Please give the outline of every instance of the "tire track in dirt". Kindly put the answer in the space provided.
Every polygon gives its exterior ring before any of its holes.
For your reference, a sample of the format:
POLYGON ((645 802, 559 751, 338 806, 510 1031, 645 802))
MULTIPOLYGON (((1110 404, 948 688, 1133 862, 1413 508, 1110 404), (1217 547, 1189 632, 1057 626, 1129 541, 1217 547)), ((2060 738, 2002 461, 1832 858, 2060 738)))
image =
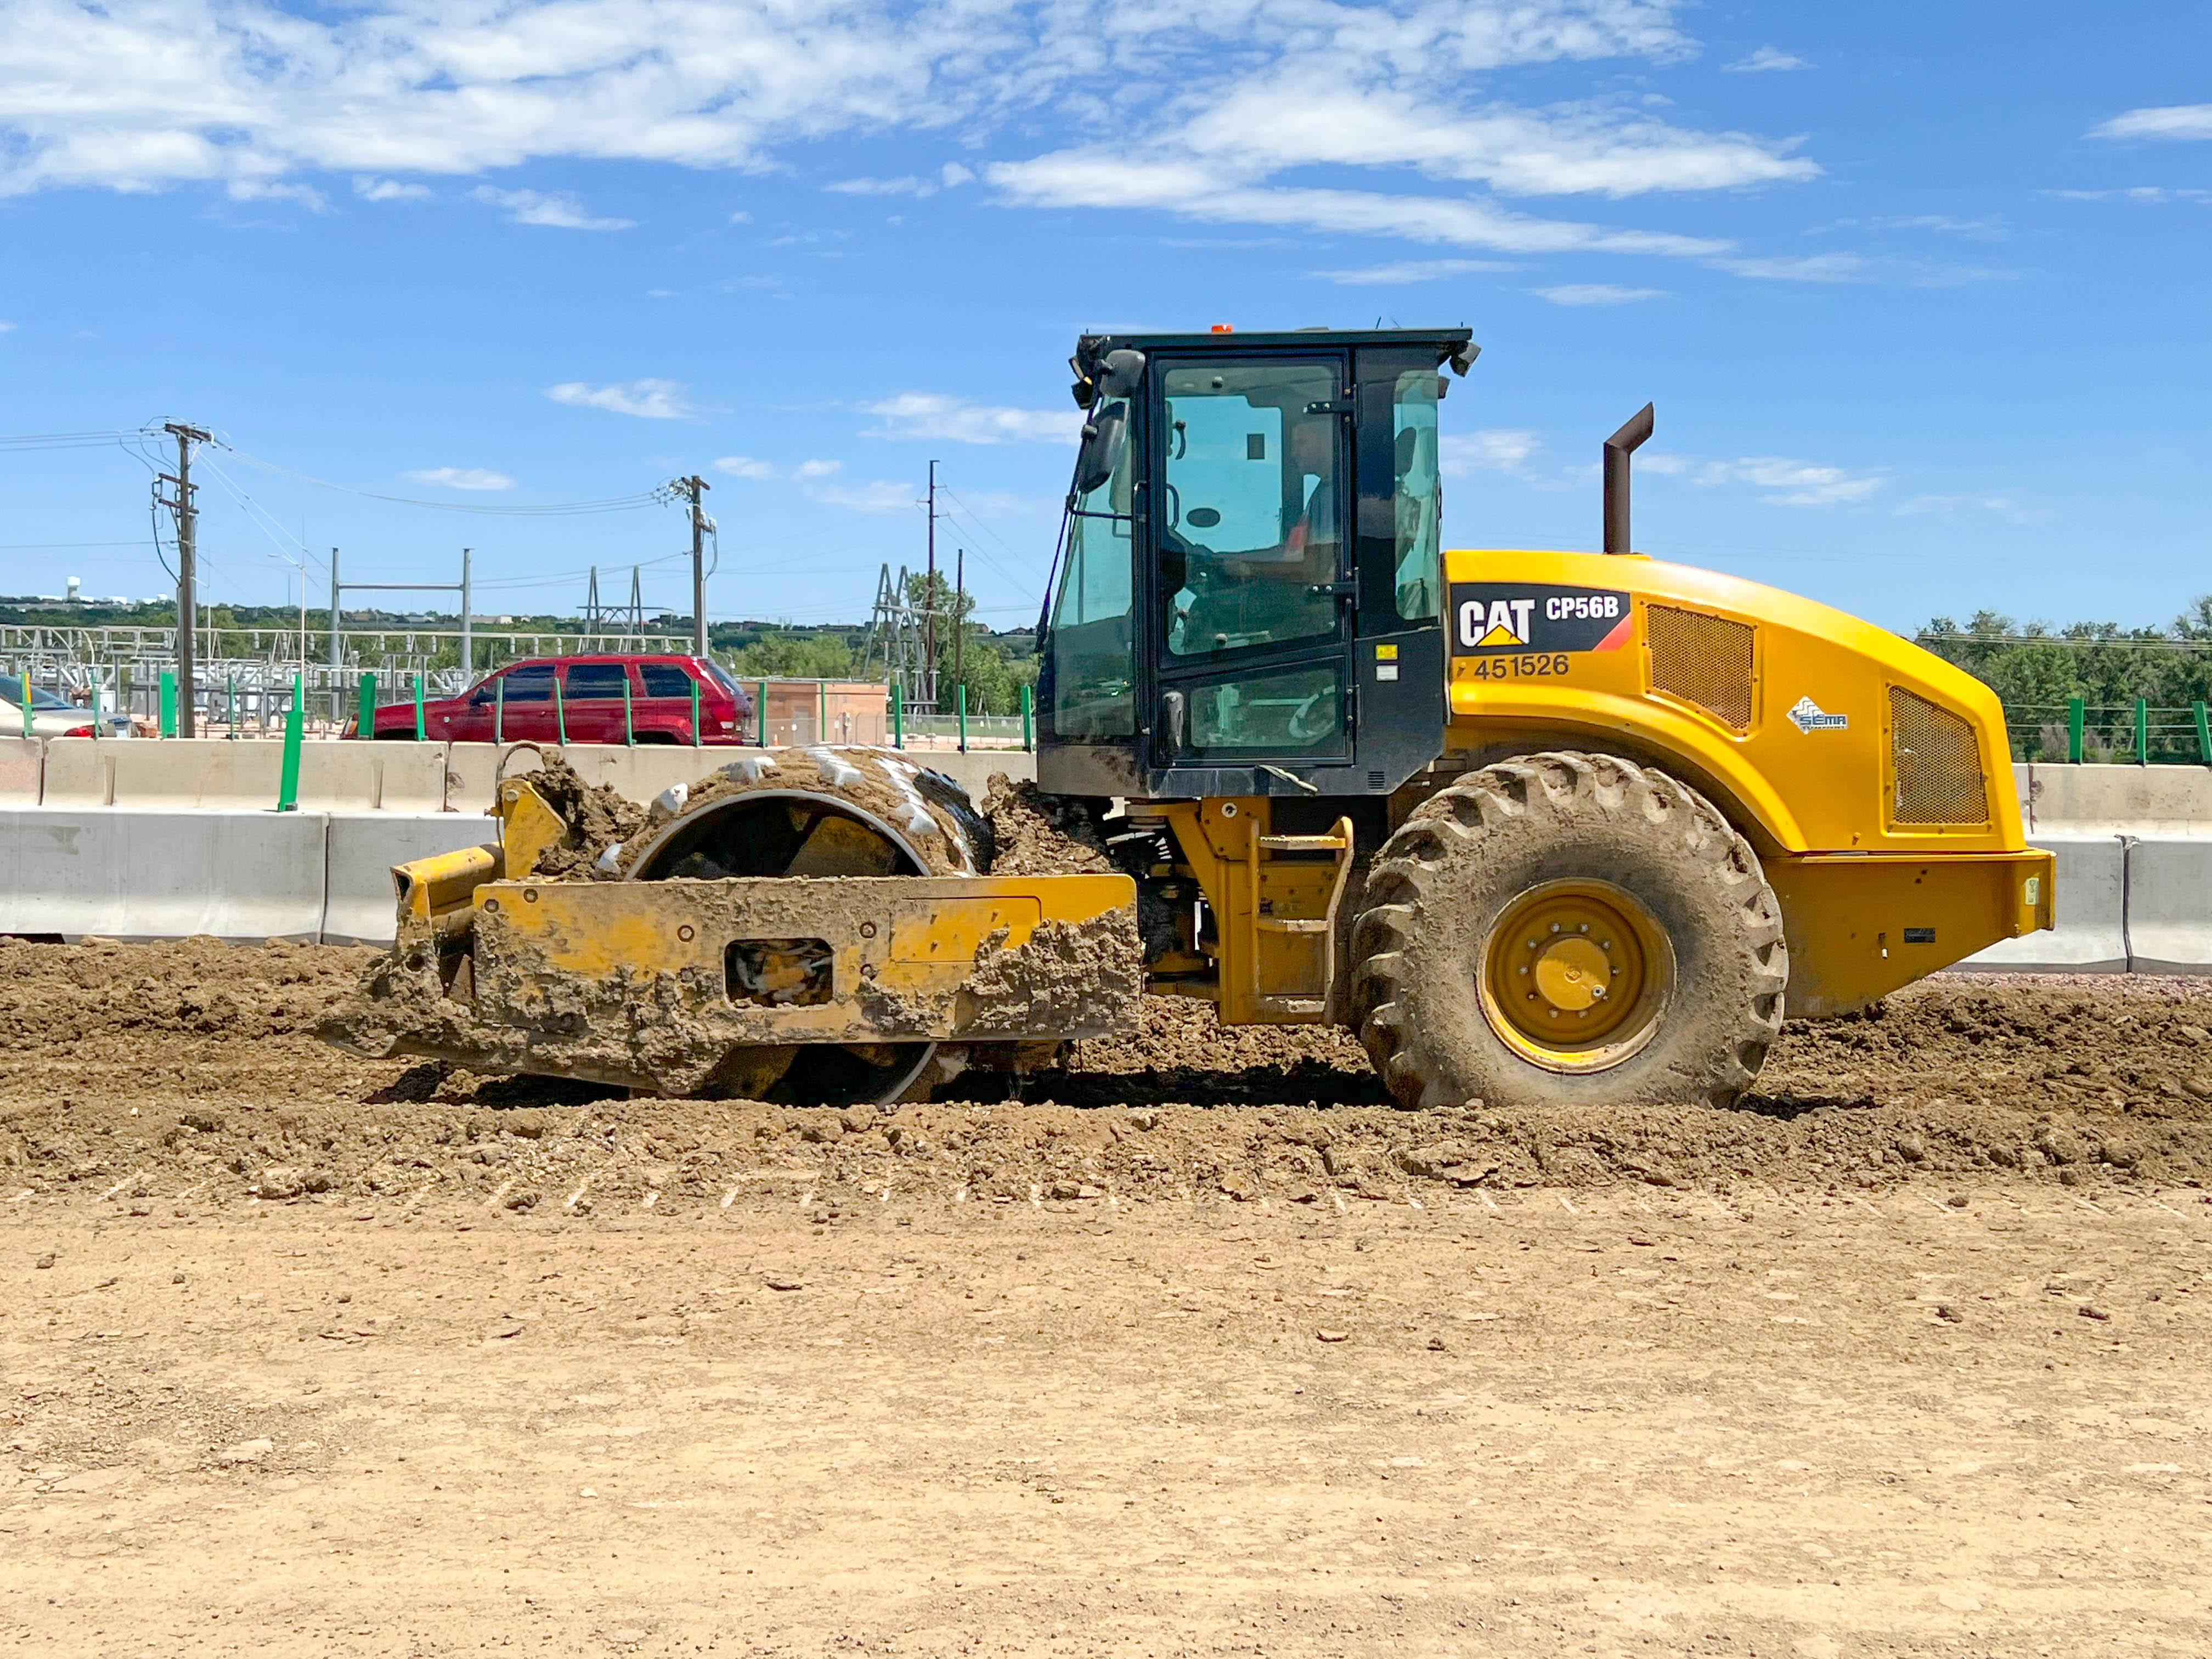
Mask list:
MULTIPOLYGON (((121 1206, 254 1200, 483 1205, 495 1213, 648 1203, 666 1208, 813 1197, 829 1219, 890 1195, 1084 1205, 1194 1197, 1330 1206, 1354 1199, 1400 1200, 1423 1187, 1726 1187, 1746 1180, 1863 1192, 1916 1179, 1956 1188, 1978 1178, 2190 1187, 2212 1179, 2212 981, 1950 975, 1912 988, 1868 1018, 1790 1027, 1774 1050, 1758 1095, 1738 1108, 1584 1108, 1549 1113, 1392 1110, 1355 1042, 1324 1027, 1219 1029, 1206 1005, 1154 998, 1133 1037, 1075 1045, 1064 1066, 1022 1081, 1018 1098, 836 1111, 617 1097, 596 1086, 358 1060, 325 1047, 313 1031, 368 957, 360 950, 186 943, 145 946, 0 944, 0 1199, 76 1194, 121 1206)), ((969 1077, 954 1089, 1003 1093, 1008 1080, 969 1077)))

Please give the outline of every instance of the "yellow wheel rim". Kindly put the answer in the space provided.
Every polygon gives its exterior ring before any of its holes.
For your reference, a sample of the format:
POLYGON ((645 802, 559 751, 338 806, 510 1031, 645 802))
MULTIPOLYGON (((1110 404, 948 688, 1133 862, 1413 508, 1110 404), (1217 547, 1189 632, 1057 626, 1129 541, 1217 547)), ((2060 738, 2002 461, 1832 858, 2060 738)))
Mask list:
POLYGON ((1484 1012, 1496 1034, 1525 1059, 1547 1069, 1562 1072, 1596 1072, 1618 1064, 1642 1047, 1656 1030, 1674 988, 1674 952, 1664 930, 1640 902, 1620 887, 1599 880, 1563 880, 1541 884, 1519 896, 1500 915, 1484 946, 1480 988, 1484 1012))

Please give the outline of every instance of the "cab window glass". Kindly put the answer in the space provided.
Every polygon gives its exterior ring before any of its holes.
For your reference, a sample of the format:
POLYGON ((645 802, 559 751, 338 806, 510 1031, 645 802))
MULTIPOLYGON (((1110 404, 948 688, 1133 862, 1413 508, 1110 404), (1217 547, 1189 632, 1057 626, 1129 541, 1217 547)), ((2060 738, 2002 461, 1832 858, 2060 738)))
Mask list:
POLYGON ((1051 624, 1054 731, 1062 738, 1127 738, 1136 732, 1133 621, 1133 568, 1131 513, 1132 464, 1128 442, 1128 405, 1123 399, 1096 407, 1085 425, 1097 428, 1098 438, 1086 441, 1085 464, 1103 478, 1077 499, 1069 520, 1066 556, 1051 624))
POLYGON ((1340 610, 1328 587, 1338 577, 1345 493, 1339 476, 1341 418, 1333 411, 1338 392, 1335 373, 1327 363, 1231 363, 1170 368, 1164 376, 1165 460, 1160 558, 1164 640, 1169 656, 1185 659, 1243 647, 1322 638, 1337 630, 1340 610))
POLYGON ((619 699, 623 696, 627 681, 627 665, 618 663, 572 665, 567 672, 563 693, 568 700, 619 699))
POLYGON ((550 702, 552 696, 553 665, 549 663, 520 665, 503 675, 504 701, 508 705, 529 702, 550 702))
POLYGON ((1339 753, 1342 751, 1341 665, 1332 662, 1202 685, 1191 690, 1189 747, 1196 756, 1262 752, 1286 755, 1339 753))
POLYGON ((1438 460, 1438 375, 1432 370, 1403 373, 1397 377, 1394 399, 1395 594, 1397 615, 1407 621, 1431 621, 1440 615, 1439 578, 1441 492, 1438 460))
POLYGON ((646 696, 689 698, 693 683, 690 677, 680 665, 664 663, 645 663, 639 665, 646 696))

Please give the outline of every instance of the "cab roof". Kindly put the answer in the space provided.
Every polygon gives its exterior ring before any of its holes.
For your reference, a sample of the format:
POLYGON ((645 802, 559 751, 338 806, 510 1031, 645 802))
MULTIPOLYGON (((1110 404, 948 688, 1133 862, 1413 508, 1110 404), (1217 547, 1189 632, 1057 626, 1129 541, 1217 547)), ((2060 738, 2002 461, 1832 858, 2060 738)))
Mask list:
POLYGON ((1170 333, 1085 333, 1079 337, 1078 354, 1089 357, 1112 349, 1131 348, 1141 350, 1230 350, 1251 348, 1431 347, 1447 356, 1472 340, 1472 328, 1464 325, 1447 328, 1347 330, 1317 328, 1277 331, 1170 333))

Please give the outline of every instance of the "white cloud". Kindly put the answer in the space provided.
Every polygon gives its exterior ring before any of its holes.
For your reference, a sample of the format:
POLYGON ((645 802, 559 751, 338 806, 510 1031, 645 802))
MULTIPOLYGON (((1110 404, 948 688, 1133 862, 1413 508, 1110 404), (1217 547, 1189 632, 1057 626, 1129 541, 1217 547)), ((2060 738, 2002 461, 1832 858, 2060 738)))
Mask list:
POLYGON ((2183 187, 2136 186, 2099 190, 2053 190, 2045 193, 2065 199, 2087 201, 2120 200, 2147 204, 2157 204, 2177 200, 2200 203, 2212 202, 2212 190, 2183 187))
POLYGON ((468 491, 501 491, 513 488, 515 481, 507 475, 483 468, 447 467, 406 471, 403 476, 411 482, 468 491))
POLYGON ((1901 516, 1970 511, 1988 512, 2018 525, 2047 522, 2053 515, 2049 508, 2024 504, 2004 495, 1927 495, 1910 498, 1893 510, 1901 516))
POLYGON ((624 218, 597 217, 589 215, 573 194, 563 192, 543 192, 527 189, 506 191, 482 185, 471 192, 476 200, 505 209, 513 222, 526 225, 598 231, 609 231, 633 228, 635 222, 624 218))
POLYGON ((1068 151, 1029 162, 993 165, 986 173, 1008 200, 1028 206, 1156 209, 1213 222, 1299 227, 1333 233, 1392 236, 1414 241, 1483 247, 1511 253, 1554 253, 1586 251, 1697 256, 1723 253, 1728 242, 1656 232, 1626 231, 1519 215, 1474 197, 1433 197, 1335 189, 1229 186, 1198 163, 1171 161, 1129 162, 1103 152, 1068 151))
POLYGON ((1716 267, 1748 278, 1814 283, 1848 283, 1871 280, 1870 263, 1862 256, 1845 252, 1805 256, 1771 258, 1732 258, 1711 261, 1716 267))
POLYGON ((1519 473, 1542 447, 1541 441, 1533 431, 1495 428, 1462 434, 1446 433, 1439 440, 1439 460, 1442 471, 1448 476, 1462 476, 1478 470, 1519 473))
POLYGON ((1390 263, 1360 268, 1314 271, 1311 276, 1344 285, 1390 285, 1422 283, 1467 274, 1506 271, 1520 268, 1510 262, 1468 259, 1437 259, 1390 263))
POLYGON ((1819 507, 1855 504, 1865 501, 1881 488, 1885 481, 1879 474, 1854 473, 1840 468, 1781 457, 1751 457, 1731 460, 1698 461, 1690 458, 1662 453, 1637 459, 1638 471, 1663 476, 1680 476, 1701 487, 1747 486, 1765 492, 1762 499, 1771 504, 1819 507))
POLYGON ((830 477, 842 470, 842 463, 833 459, 806 459, 788 469, 761 459, 742 456, 720 458, 712 464, 716 470, 746 480, 764 481, 789 478, 805 482, 830 477))
POLYGON ((5 333, 13 331, 19 326, 12 321, 0 321, 0 333, 5 333))
POLYGON ((899 195, 925 198, 971 181, 976 177, 973 171, 959 163, 947 163, 930 176, 907 175, 893 179, 856 178, 831 184, 823 187, 831 192, 858 195, 899 195))
POLYGON ((1530 292, 1555 304, 1571 307, 1602 307, 1623 304, 1663 296, 1663 290, 1604 283, 1577 283, 1530 289, 1530 292))
POLYGON ((363 176, 354 179, 355 193, 362 199, 372 202, 424 199, 434 194, 427 185, 390 179, 363 176))
POLYGON ((921 488, 912 482, 873 481, 850 485, 816 483, 806 488, 807 497, 824 504, 870 514, 890 514, 919 510, 924 496, 921 488))
POLYGON ((1722 66, 1724 72, 1750 73, 1790 71, 1813 67, 1806 59, 1771 46, 1761 46, 1744 58, 1722 66))
POLYGON ((2167 140, 2212 140, 2212 103, 2193 105, 2137 108, 2116 116, 2091 129, 2088 137, 2111 139, 2145 138, 2167 140))
POLYGON ((1081 411, 1072 408, 1066 412, 981 404, 945 394, 909 392, 861 406, 863 411, 878 417, 880 424, 865 430, 861 435, 885 439, 938 441, 985 445, 1028 441, 1065 443, 1072 440, 1081 422, 1081 411))
POLYGON ((241 178, 230 180, 225 191, 231 199, 241 201, 270 200, 290 201, 316 212, 326 211, 327 201, 321 191, 308 185, 256 178, 241 178))
POLYGON ((669 380, 647 377, 629 383, 595 386, 581 382, 563 383, 548 388, 544 395, 556 403, 650 419, 688 419, 704 412, 689 400, 681 384, 669 380))
MULTIPOLYGON (((939 134, 979 144, 1054 124, 1052 152, 978 168, 1009 204, 1147 209, 1217 222, 1395 237, 1415 242, 1521 252, 1613 251, 1694 257, 1729 251, 1717 240, 1534 218, 1496 207, 1488 193, 1618 198, 1796 182, 1819 173, 1790 139, 1683 129, 1624 100, 1527 109, 1500 101, 1488 78, 1507 66, 1626 59, 1665 64, 1696 50, 1675 25, 1679 0, 1293 0, 1274 6, 1218 3, 1164 13, 1150 0, 967 0, 923 7, 879 0, 526 0, 453 8, 388 0, 309 12, 263 0, 15 0, 0 21, 0 195, 83 184, 137 190, 198 180, 260 191, 314 173, 461 176, 562 158, 623 160, 720 169, 787 167, 786 150, 845 135, 894 136, 909 146, 939 134), (1353 187, 1294 175, 1322 167, 1354 172, 1353 187)), ((615 229, 568 197, 488 188, 486 198, 527 224, 615 229)), ((933 175, 848 184, 916 195, 966 182, 968 166, 950 162, 933 175)))

